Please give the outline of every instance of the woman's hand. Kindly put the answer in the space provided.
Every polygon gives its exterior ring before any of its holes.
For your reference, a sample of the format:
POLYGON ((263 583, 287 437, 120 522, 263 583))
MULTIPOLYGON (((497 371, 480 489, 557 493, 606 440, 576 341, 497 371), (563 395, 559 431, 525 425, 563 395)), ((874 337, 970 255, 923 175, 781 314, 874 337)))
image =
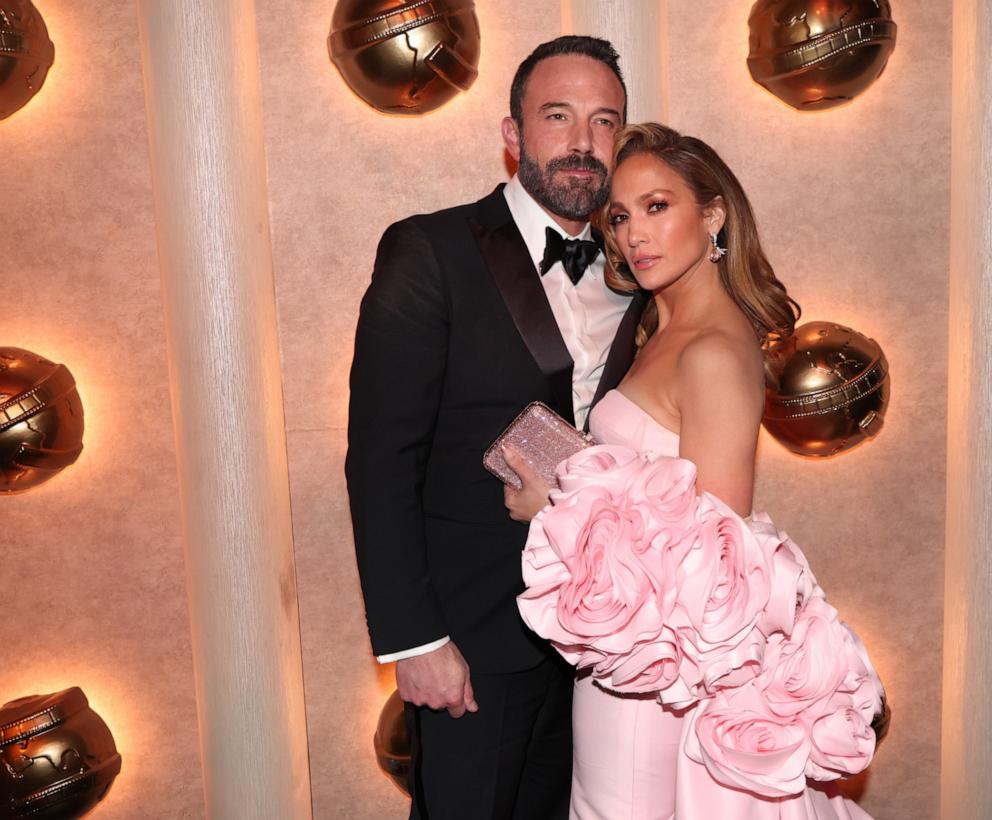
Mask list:
POLYGON ((504 485, 504 502, 512 520, 528 522, 545 506, 549 503, 549 494, 552 487, 538 475, 519 452, 510 447, 503 447, 503 455, 506 462, 521 480, 523 487, 518 490, 508 485, 504 485))

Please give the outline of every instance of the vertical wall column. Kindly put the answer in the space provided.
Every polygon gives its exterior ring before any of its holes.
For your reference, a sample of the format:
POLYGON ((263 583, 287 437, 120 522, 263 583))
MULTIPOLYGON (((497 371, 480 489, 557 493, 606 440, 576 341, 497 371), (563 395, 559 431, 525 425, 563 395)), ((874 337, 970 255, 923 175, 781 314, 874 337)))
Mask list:
POLYGON ((992 683, 992 250, 992 58, 992 21, 982 0, 954 2, 953 35, 951 248, 949 323, 949 385, 943 701, 942 730, 941 817, 947 820, 992 817, 992 704, 988 698, 992 683))
POLYGON ((619 53, 628 91, 628 122, 654 121, 665 122, 668 114, 668 89, 667 0, 562 0, 562 33, 598 36, 610 40, 619 53))
POLYGON ((311 817, 301 655, 263 140, 260 83, 254 3, 243 0, 138 0, 158 240, 182 510, 187 579, 207 816, 219 820, 311 817))

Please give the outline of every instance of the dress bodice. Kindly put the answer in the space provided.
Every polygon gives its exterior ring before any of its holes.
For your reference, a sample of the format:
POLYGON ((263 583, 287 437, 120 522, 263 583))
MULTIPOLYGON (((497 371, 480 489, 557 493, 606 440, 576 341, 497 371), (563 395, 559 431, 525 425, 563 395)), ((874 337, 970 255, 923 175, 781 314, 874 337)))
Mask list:
POLYGON ((679 457, 679 435, 663 426, 635 403, 617 390, 613 389, 607 392, 593 409, 590 418, 590 432, 598 443, 627 446, 650 457, 666 456, 679 457))

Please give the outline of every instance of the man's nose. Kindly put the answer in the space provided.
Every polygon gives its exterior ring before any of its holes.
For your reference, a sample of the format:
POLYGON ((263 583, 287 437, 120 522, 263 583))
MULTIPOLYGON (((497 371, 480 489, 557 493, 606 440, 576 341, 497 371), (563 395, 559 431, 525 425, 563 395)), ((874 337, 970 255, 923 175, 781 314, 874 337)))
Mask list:
POLYGON ((584 154, 591 153, 593 143, 592 138, 592 131, 589 123, 582 121, 576 121, 570 133, 570 143, 569 148, 571 151, 584 154))

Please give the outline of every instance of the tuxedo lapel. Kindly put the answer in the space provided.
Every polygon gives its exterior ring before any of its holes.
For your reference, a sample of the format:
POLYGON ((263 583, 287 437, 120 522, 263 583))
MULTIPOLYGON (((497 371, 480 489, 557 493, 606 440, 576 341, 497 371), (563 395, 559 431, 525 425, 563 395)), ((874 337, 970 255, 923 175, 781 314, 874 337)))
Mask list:
POLYGON ((572 389, 573 362, 562 337, 536 269, 507 206, 501 187, 478 203, 478 219, 469 218, 468 222, 482 255, 518 331, 530 353, 548 382, 554 409, 574 424, 572 389))
POLYGON ((649 297, 647 293, 639 290, 635 292, 618 328, 599 381, 590 409, 610 390, 617 386, 630 367, 636 352, 636 331, 644 308, 649 297))

